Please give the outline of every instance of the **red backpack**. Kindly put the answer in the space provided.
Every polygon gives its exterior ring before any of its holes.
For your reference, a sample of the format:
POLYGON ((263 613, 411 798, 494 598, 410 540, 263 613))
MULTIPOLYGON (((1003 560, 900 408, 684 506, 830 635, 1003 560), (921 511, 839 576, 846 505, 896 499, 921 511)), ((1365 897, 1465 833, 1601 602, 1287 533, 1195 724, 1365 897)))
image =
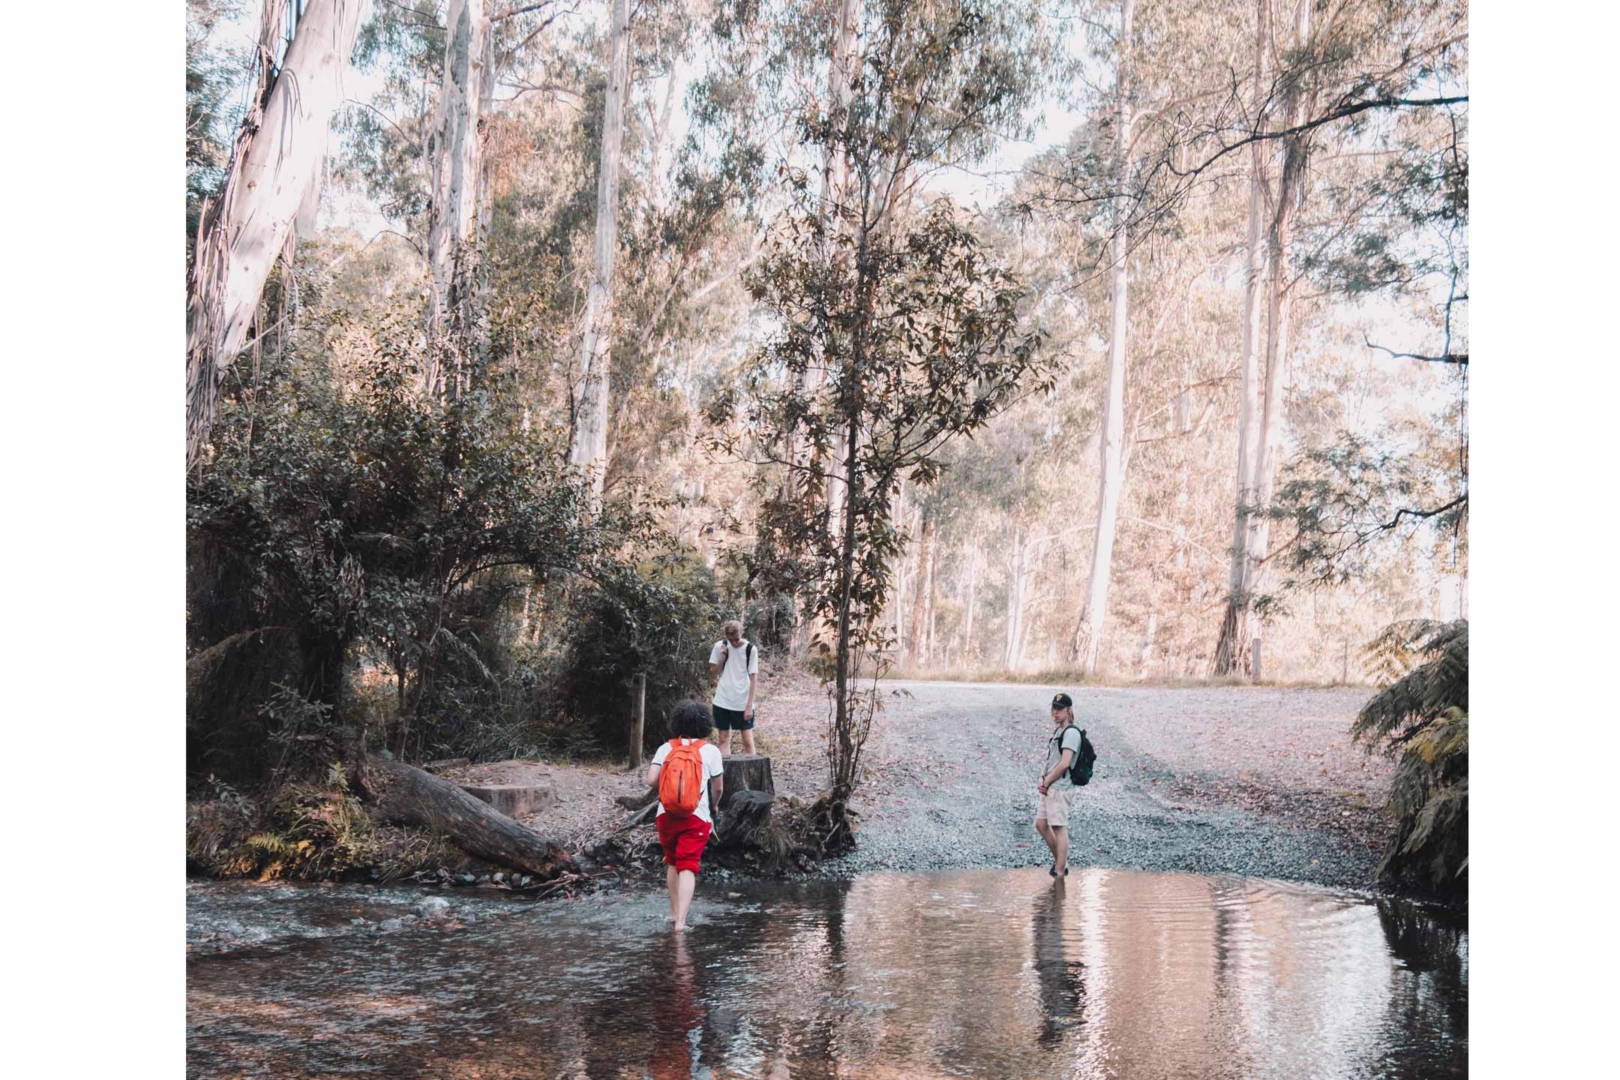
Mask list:
POLYGON ((705 741, 697 739, 683 746, 678 738, 669 742, 670 750, 660 772, 658 792, 659 799, 666 813, 679 818, 693 815, 701 800, 704 781, 704 768, 701 753, 705 741))

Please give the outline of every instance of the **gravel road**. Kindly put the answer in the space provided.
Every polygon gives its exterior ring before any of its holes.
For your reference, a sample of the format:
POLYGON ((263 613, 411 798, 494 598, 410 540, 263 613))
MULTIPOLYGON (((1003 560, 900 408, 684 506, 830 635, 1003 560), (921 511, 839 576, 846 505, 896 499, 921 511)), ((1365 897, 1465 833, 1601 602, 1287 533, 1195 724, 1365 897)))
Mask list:
MULTIPOLYGON (((1349 723, 1371 692, 1364 689, 1231 688, 1083 688, 1074 692, 1077 718, 1100 754, 1093 782, 1071 794, 1071 864, 1256 876, 1355 888, 1368 887, 1383 833, 1380 810, 1392 769, 1382 758, 1369 758, 1347 741, 1349 723)), ((857 851, 826 867, 838 875, 876 869, 914 870, 1044 864, 1050 855, 1032 826, 1036 784, 1050 727, 1048 704, 1055 688, 1030 684, 884 683, 886 706, 867 749, 867 776, 854 804, 861 816, 857 851)))

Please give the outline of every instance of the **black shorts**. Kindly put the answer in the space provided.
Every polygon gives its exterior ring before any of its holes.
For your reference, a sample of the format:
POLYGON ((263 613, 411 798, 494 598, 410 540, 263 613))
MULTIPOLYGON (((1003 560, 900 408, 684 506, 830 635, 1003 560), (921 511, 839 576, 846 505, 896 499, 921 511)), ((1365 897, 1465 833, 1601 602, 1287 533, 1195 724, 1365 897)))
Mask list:
POLYGON ((745 719, 743 710, 726 709, 717 705, 712 705, 712 711, 716 728, 723 731, 732 730, 751 730, 754 726, 754 717, 745 719))

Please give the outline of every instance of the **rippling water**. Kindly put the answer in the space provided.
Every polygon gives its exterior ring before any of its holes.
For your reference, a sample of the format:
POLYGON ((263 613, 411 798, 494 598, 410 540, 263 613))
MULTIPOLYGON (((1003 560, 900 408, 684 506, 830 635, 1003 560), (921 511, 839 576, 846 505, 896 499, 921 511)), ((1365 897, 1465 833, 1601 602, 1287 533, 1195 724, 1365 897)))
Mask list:
POLYGON ((1246 879, 1077 868, 1063 884, 1027 870, 873 875, 852 882, 773 885, 701 881, 692 924, 682 941, 663 928, 664 895, 641 890, 528 907, 462 892, 435 895, 396 889, 195 884, 188 887, 188 1070, 193 1076, 586 1077, 814 1077, 1421 1078, 1466 1075, 1467 929, 1408 904, 1246 879))

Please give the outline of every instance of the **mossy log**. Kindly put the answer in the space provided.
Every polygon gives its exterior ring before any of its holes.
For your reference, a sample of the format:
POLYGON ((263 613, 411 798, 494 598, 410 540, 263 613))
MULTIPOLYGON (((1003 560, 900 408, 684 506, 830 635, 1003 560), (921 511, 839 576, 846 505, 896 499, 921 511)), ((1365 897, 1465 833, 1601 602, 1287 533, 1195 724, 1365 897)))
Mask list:
POLYGON ((559 845, 543 837, 450 782, 415 767, 377 757, 366 758, 363 788, 377 816, 387 822, 431 829, 451 838, 467 853, 507 867, 548 878, 575 868, 572 858, 559 845))

